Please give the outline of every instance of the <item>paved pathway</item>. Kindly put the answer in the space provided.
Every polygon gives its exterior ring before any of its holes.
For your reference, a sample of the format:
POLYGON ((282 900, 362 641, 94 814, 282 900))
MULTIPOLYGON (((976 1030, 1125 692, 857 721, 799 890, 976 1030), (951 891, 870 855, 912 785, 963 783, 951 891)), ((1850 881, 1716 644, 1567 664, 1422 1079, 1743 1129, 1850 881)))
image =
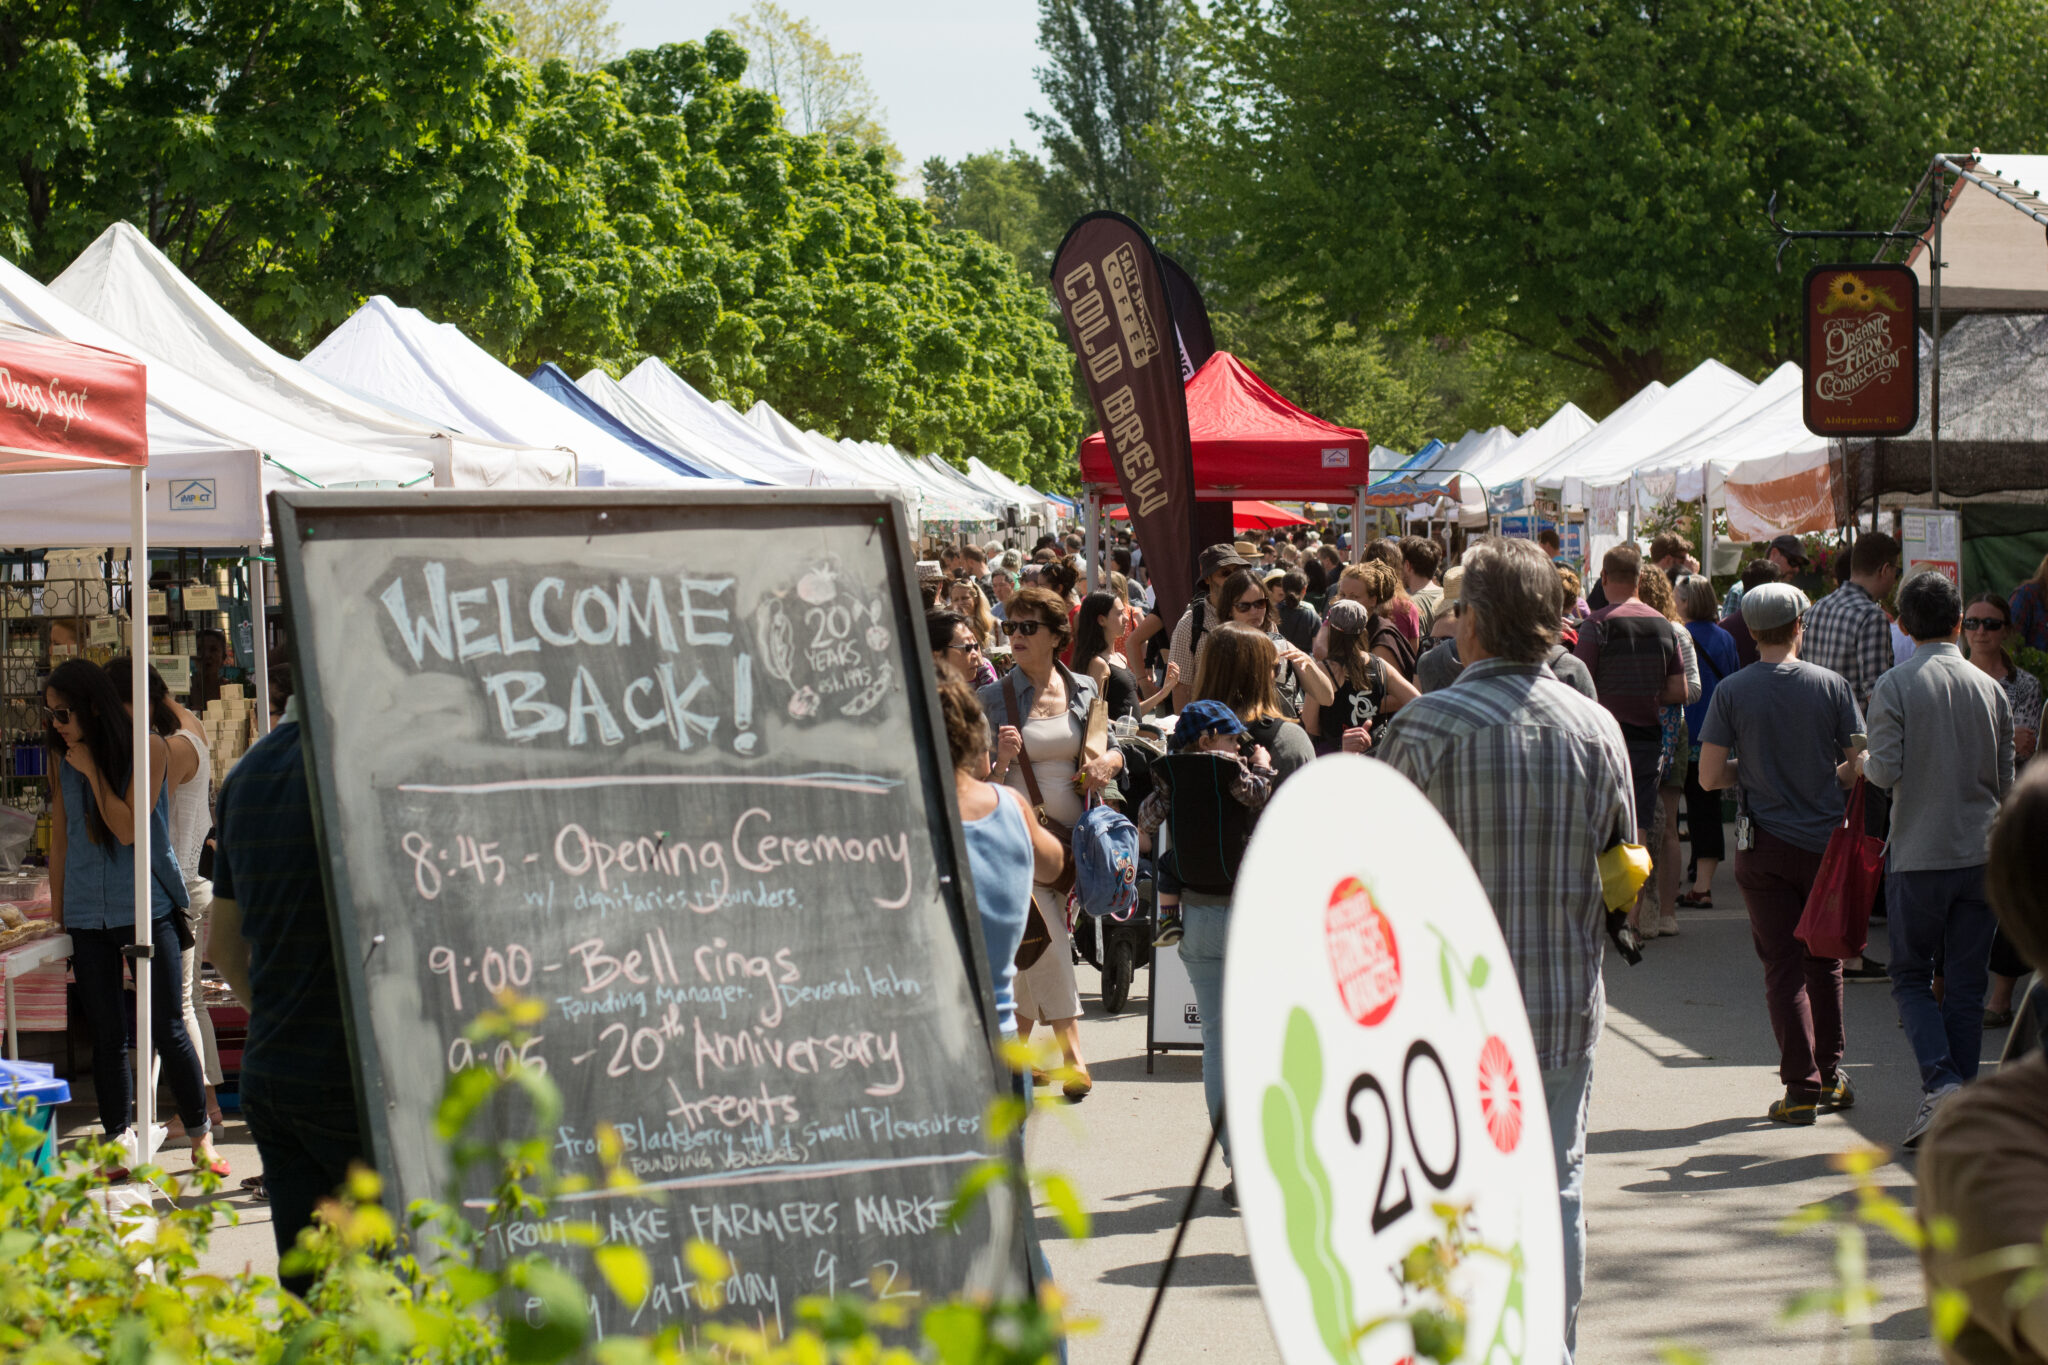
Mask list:
MULTIPOLYGON (((1580 1323, 1581 1362, 1652 1362, 1664 1342, 1690 1346, 1718 1365, 1839 1359, 1841 1330, 1817 1318, 1784 1325, 1778 1311, 1791 1293, 1830 1282, 1832 1245, 1822 1230, 1783 1236, 1780 1221, 1807 1203, 1843 1197, 1848 1181, 1829 1166, 1832 1155, 1864 1144, 1895 1145, 1918 1102, 1917 1074, 1884 985, 1848 988, 1849 1063, 1859 1107, 1808 1129, 1781 1129, 1760 1117, 1777 1094, 1776 1058, 1741 900, 1725 867, 1714 889, 1718 908, 1685 915, 1680 937, 1653 941, 1636 969, 1610 956, 1608 1025, 1596 1060, 1589 1144, 1589 1285, 1580 1323)), ((1098 1329, 1073 1347, 1074 1365, 1129 1362, 1205 1134, 1198 1059, 1165 1055, 1145 1074, 1143 1013, 1104 1017, 1084 967, 1084 1039, 1097 1085, 1088 1101, 1034 1118, 1030 1152, 1035 1163, 1073 1176, 1095 1218, 1093 1238, 1065 1243, 1050 1217, 1039 1221, 1055 1273, 1098 1329)), ((1212 1187, 1200 1199, 1147 1360, 1277 1361, 1254 1284, 1240 1225, 1212 1187)), ((1934 1362, 1917 1265, 1904 1250, 1880 1237, 1873 1240, 1873 1272, 1882 1295, 1873 1332, 1881 1362, 1934 1362)), ((1912 1169, 1894 1161, 1877 1178, 1894 1197, 1912 1202, 1912 1169)), ((2002 1033, 1989 1038, 1986 1057, 1995 1056, 2002 1033)), ((1224 1184, 1220 1162, 1207 1184, 1224 1184)))

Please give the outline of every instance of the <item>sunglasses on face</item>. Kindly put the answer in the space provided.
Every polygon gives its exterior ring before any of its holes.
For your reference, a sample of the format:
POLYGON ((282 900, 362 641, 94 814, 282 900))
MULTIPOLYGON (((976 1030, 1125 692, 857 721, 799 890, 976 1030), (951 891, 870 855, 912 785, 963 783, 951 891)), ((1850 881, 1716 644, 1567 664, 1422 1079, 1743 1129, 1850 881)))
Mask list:
POLYGON ((1005 634, 1012 636, 1021 636, 1028 638, 1047 628, 1043 622, 1032 620, 1013 620, 1005 623, 1005 634))
POLYGON ((963 644, 947 644, 941 648, 947 651, 960 652, 964 654, 977 654, 981 652, 981 645, 976 642, 970 642, 963 644))
POLYGON ((2004 619, 1993 616, 1964 617, 1962 624, 1965 629, 1981 631, 2001 630, 2005 628, 2007 623, 2004 619))
POLYGON ((1233 612, 1240 613, 1263 612, 1268 604, 1265 598, 1263 596, 1256 598, 1244 599, 1234 603, 1233 612))
POLYGON ((67 725, 72 723, 74 712, 69 708, 46 708, 45 713, 49 721, 57 725, 67 725))

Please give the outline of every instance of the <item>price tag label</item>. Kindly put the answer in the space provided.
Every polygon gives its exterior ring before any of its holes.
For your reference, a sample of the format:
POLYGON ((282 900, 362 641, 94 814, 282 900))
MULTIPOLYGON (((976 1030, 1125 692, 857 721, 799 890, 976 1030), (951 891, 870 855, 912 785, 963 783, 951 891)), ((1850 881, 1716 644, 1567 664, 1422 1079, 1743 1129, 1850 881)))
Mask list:
POLYGON ((120 637, 119 620, 110 616, 101 616, 90 619, 88 641, 90 645, 118 645, 120 637))
POLYGON ((183 590, 183 604, 186 611, 211 611, 218 610, 218 591, 214 588, 210 587, 192 586, 183 590))
POLYGON ((146 613, 152 617, 161 617, 168 615, 167 594, 165 590, 152 590, 146 594, 146 613))

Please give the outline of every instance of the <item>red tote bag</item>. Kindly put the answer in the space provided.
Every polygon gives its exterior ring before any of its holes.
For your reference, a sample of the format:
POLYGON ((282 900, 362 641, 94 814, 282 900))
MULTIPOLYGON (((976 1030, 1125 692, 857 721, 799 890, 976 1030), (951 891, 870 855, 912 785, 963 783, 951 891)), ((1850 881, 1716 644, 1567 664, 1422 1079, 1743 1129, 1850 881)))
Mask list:
POLYGON ((1865 833, 1864 802, 1866 781, 1859 777, 1847 801, 1843 823, 1833 833, 1794 934, 1814 957, 1847 959, 1860 956, 1867 943, 1870 912, 1884 873, 1885 841, 1865 833))

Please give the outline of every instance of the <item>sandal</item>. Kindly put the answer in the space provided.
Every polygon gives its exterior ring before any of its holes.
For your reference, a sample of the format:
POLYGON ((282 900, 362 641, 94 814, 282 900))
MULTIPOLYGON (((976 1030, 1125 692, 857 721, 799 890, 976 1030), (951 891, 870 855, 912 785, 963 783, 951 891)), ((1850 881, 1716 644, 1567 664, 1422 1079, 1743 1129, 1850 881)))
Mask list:
POLYGON ((1712 908, 1713 903, 1710 892, 1693 891, 1684 893, 1677 897, 1677 905, 1682 908, 1701 909, 1712 908))
POLYGON ((240 1182, 240 1187, 247 1192, 252 1202, 263 1203, 270 1202, 264 1176, 259 1175, 247 1178, 240 1182))

